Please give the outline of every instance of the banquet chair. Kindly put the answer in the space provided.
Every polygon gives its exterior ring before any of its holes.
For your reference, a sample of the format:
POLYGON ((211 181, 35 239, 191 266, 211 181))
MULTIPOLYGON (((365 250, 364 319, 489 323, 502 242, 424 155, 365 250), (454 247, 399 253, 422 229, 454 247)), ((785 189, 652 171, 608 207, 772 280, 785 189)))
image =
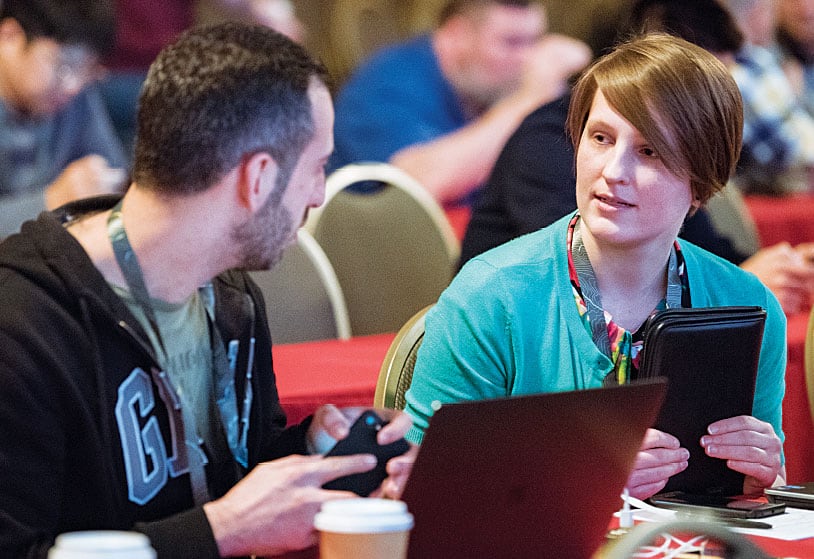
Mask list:
POLYGON ((812 306, 811 313, 809 318, 807 332, 805 340, 805 372, 809 404, 812 418, 814 422, 814 306, 812 306))
POLYGON ((418 350, 423 340, 425 328, 425 314, 434 305, 428 305, 411 317, 401 328, 392 342, 385 356, 378 378, 374 398, 374 407, 391 408, 402 410, 406 406, 405 394, 411 383, 418 350))
POLYGON ((728 184, 725 188, 710 199, 706 205, 711 221, 716 230, 730 241, 737 250, 744 254, 755 254, 760 248, 760 243, 757 228, 744 202, 742 193, 735 184, 728 184))
POLYGON ((351 332, 347 309, 342 291, 330 262, 316 241, 307 231, 300 229, 297 236, 297 242, 285 252, 280 262, 270 270, 248 272, 262 292, 266 305, 266 313, 272 338, 275 343, 289 343, 332 338, 347 339, 351 337, 351 332))
POLYGON ((350 164, 337 170, 328 177, 326 184, 326 200, 322 207, 313 209, 305 226, 314 236, 327 255, 335 270, 347 303, 351 326, 354 336, 397 331, 418 310, 436 301, 453 276, 459 252, 459 243, 441 207, 419 183, 398 168, 384 163, 350 164), (360 183, 377 185, 376 190, 361 192, 347 187, 360 183))

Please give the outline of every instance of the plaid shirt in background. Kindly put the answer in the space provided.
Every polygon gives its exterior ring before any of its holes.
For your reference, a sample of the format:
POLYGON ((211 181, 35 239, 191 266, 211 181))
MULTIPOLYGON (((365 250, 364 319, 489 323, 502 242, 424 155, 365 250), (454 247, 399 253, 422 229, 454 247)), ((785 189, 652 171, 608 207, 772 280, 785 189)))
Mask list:
POLYGON ((746 191, 759 191, 762 185, 774 184, 780 175, 794 169, 814 165, 814 115, 808 112, 795 94, 777 59, 771 51, 752 45, 748 45, 736 55, 736 63, 729 68, 738 85, 744 102, 744 128, 743 149, 737 170, 746 191))
POLYGON ((803 66, 805 90, 804 94, 806 107, 808 111, 814 114, 814 63, 810 63, 803 66))

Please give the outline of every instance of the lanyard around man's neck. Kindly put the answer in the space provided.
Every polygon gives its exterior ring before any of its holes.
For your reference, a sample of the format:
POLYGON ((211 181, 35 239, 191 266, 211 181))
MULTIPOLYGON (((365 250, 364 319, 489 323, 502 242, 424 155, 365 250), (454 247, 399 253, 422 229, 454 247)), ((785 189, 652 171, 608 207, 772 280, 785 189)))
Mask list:
POLYGON ((122 200, 113 209, 107 221, 107 232, 118 264, 131 295, 142 310, 159 344, 161 353, 161 360, 165 362, 168 356, 151 301, 137 257, 130 243, 124 228, 121 212, 122 200))
MULTIPOLYGON (((116 259, 132 297, 141 308, 160 347, 161 355, 159 359, 162 369, 167 366, 169 358, 139 263, 125 231, 121 213, 122 202, 120 201, 113 209, 107 221, 108 234, 116 259)), ((208 462, 205 454, 201 448, 202 441, 197 432, 193 409, 188 404, 183 394, 178 391, 166 374, 162 372, 161 377, 167 381, 180 402, 184 442, 181 448, 189 471, 193 497, 196 505, 202 505, 210 500, 204 465, 208 462)))

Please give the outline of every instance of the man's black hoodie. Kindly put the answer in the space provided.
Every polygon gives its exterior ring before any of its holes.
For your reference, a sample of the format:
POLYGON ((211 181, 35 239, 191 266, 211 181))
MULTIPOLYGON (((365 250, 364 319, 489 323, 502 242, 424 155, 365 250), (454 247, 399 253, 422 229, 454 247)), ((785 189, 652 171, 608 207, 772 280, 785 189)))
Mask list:
MULTIPOLYGON (((160 559, 202 559, 218 557, 217 547, 202 508, 194 506, 188 473, 178 464, 174 428, 181 415, 164 401, 170 399, 158 378, 159 366, 149 342, 139 323, 105 281, 82 248, 55 216, 46 212, 0 244, 0 558, 44 558, 56 535, 67 531, 108 529, 139 530, 148 535, 160 559)), ((248 466, 293 453, 305 453, 305 430, 309 422, 288 429, 277 395, 265 309, 257 287, 241 272, 228 272, 214 279, 217 325, 224 344, 239 345, 234 383, 238 403, 242 401, 248 376, 254 391, 248 440, 248 466), (253 362, 250 377, 246 365, 253 362)), ((246 470, 235 463, 228 471, 206 471, 213 498, 225 493, 246 470)))

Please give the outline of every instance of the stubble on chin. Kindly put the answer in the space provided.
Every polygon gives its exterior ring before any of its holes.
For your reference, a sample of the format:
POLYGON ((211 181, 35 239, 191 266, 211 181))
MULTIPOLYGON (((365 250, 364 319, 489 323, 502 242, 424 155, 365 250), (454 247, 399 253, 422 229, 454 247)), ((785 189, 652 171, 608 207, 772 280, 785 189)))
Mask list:
POLYGON ((284 208, 278 207, 276 214, 268 207, 258 212, 251 220, 235 228, 232 233, 234 244, 240 253, 239 262, 239 268, 247 271, 268 270, 280 262, 285 251, 296 239, 296 228, 291 232, 293 222, 290 213, 284 208))

